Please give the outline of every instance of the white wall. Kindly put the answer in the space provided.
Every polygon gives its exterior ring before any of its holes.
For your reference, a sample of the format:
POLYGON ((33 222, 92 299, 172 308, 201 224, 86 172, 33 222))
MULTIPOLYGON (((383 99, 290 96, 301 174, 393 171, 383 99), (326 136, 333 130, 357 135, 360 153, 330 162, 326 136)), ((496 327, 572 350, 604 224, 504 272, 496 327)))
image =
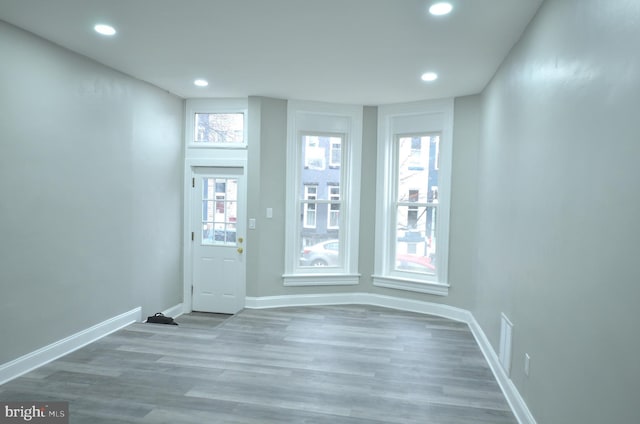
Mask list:
POLYGON ((182 132, 183 103, 181 99, 84 58, 7 24, 0 22, 0 207, 0 314, 4 322, 0 329, 0 360, 1 364, 138 306, 142 306, 144 316, 182 302, 181 290, 182 132))
POLYGON ((513 380, 539 423, 628 423, 640 421, 637 400, 640 392, 639 331, 640 269, 637 264, 640 256, 640 198, 638 190, 640 186, 640 120, 638 116, 640 97, 640 25, 640 3, 636 0, 547 0, 483 95, 483 135, 478 173, 479 205, 476 223, 479 245, 474 266, 476 301, 472 311, 497 349, 500 313, 504 311, 514 324, 513 380), (531 355, 531 370, 529 378, 523 372, 525 352, 531 355))

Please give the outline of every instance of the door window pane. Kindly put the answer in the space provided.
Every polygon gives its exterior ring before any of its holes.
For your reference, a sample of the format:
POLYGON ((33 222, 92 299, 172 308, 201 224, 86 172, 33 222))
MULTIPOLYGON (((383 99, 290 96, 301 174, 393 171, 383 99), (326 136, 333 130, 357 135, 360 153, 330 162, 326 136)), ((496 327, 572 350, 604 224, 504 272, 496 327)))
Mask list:
POLYGON ((203 186, 202 198, 202 244, 235 244, 236 240, 237 206, 238 183, 237 179, 231 178, 217 178, 205 177, 202 182, 203 186))

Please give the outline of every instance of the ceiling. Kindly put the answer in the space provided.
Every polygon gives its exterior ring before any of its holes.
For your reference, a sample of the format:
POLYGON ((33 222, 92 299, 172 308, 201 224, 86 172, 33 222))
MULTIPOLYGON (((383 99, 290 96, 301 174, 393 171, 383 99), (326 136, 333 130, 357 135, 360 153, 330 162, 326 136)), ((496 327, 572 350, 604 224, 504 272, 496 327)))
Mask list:
POLYGON ((0 19, 139 79, 146 81, 184 98, 261 96, 372 105, 475 94, 481 92, 536 12, 543 0, 448 0, 455 6, 452 14, 440 17, 431 16, 426 9, 437 0, 0 0, 0 19), (114 37, 106 38, 95 33, 92 26, 107 22, 119 31, 114 37), (439 79, 428 84, 419 77, 427 71, 438 72, 439 79), (193 81, 197 78, 208 79, 209 87, 195 87, 193 81))

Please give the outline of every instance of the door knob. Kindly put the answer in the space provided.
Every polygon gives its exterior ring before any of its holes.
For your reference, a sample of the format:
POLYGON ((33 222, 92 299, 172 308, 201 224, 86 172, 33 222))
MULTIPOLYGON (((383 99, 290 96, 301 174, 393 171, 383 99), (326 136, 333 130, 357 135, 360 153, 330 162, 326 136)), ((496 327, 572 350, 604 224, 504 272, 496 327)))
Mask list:
POLYGON ((237 250, 237 252, 241 254, 243 253, 243 249, 242 247, 238 247, 237 250))

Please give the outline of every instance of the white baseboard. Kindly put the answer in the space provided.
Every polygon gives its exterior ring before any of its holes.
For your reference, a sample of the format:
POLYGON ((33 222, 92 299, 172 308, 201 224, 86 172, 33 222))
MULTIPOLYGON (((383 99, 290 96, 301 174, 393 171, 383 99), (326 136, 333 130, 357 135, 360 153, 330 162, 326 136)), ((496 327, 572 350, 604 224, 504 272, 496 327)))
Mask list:
POLYGON ((489 365, 510 407, 520 424, 536 424, 535 420, 519 392, 502 367, 496 353, 482 329, 470 311, 441 304, 367 293, 292 295, 259 297, 246 297, 245 307, 251 309, 258 309, 296 306, 362 304, 385 307, 401 310, 438 316, 465 323, 468 325, 489 365))
POLYGON ((5 383, 89 344, 128 325, 132 323, 141 321, 141 308, 138 307, 129 311, 104 321, 91 327, 58 341, 4 364, 0 365, 0 385, 5 383))
POLYGON ((245 307, 251 309, 258 309, 282 307, 301 306, 324 305, 355 304, 360 304, 359 297, 360 293, 346 293, 342 294, 322 294, 300 295, 269 296, 265 297, 245 297, 245 307))
POLYGON ((467 323, 490 367, 496 379, 504 394, 507 401, 520 424, 536 424, 536 421, 522 397, 505 370, 502 365, 499 358, 482 329, 473 316, 470 314, 471 321, 467 323))
POLYGON ((163 312, 164 315, 170 317, 174 318, 174 319, 184 314, 184 307, 183 303, 181 303, 169 308, 163 312))
POLYGON ((453 307, 446 305, 368 293, 339 293, 335 294, 324 294, 294 295, 259 297, 246 297, 245 307, 251 309, 256 309, 297 306, 328 305, 359 304, 386 307, 395 309, 440 316, 457 321, 468 323, 472 316, 470 312, 462 309, 453 307))

